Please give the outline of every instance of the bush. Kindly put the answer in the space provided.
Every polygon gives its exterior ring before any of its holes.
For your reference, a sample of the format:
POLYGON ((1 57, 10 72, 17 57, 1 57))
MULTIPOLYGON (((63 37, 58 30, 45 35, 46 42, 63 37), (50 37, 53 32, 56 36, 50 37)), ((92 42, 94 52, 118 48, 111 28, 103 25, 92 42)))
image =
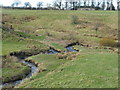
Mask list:
POLYGON ((99 44, 105 46, 116 47, 117 45, 117 44, 113 38, 102 38, 99 43, 101 43, 99 44))
POLYGON ((79 20, 78 16, 74 15, 72 17, 72 24, 79 24, 79 20))

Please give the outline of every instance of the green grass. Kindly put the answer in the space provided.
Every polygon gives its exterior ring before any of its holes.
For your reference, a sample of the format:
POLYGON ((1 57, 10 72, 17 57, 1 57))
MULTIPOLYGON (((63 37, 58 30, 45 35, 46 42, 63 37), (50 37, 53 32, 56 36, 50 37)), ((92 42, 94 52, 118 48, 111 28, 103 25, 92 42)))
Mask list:
POLYGON ((15 51, 19 51, 23 49, 26 49, 26 47, 25 43, 15 42, 10 42, 12 41, 8 42, 9 41, 5 42, 3 40, 2 44, 3 42, 3 48, 2 46, 3 50, 2 54, 4 55, 7 55, 11 52, 15 51))
POLYGON ((32 59, 38 62, 43 63, 44 67, 48 70, 45 72, 41 73, 39 73, 36 75, 31 79, 22 84, 20 87, 39 88, 116 88, 118 84, 118 59, 117 61, 118 55, 114 53, 110 53, 104 52, 105 51, 100 52, 96 50, 89 54, 82 53, 76 58, 72 60, 56 59, 55 55, 39 55, 32 57, 32 59), (61 63, 58 62, 62 62, 64 64, 58 65, 61 63), (59 64, 55 64, 58 63, 60 63, 59 64), (25 83, 28 82, 30 83, 25 83), (44 73, 44 75, 42 74, 44 73))
POLYGON ((62 64, 63 64, 68 61, 64 60, 59 60, 55 55, 51 55, 41 54, 42 55, 37 55, 29 58, 27 59, 31 59, 35 61, 36 62, 41 63, 41 66, 40 67, 47 70, 48 71, 43 72, 38 74, 37 76, 33 77, 33 79, 36 79, 36 77, 44 77, 44 75, 47 75, 45 74, 54 70, 59 66, 62 64))
POLYGON ((53 47, 62 51, 67 50, 64 48, 65 47, 61 45, 56 43, 51 43, 51 44, 53 47))
MULTIPOLYGON (((16 64, 19 68, 15 67, 14 69, 9 67, 10 68, 3 68, 2 71, 3 72, 2 75, 3 82, 10 82, 8 81, 13 80, 14 76, 16 79, 21 79, 25 77, 26 75, 25 74, 31 70, 30 67, 26 66, 23 66, 23 64, 20 68, 19 66, 19 64, 16 64), (20 78, 21 75, 22 78, 20 78), (16 73, 16 71, 17 71, 17 72, 16 73)), ((14 64, 12 63, 13 66, 15 66, 15 63, 14 64)))
POLYGON ((8 56, 4 58, 2 58, 2 81, 5 82, 3 83, 8 82, 12 80, 21 79, 24 77, 25 77, 25 75, 29 73, 31 69, 30 68, 30 67, 25 64, 23 64, 17 61, 17 58, 13 56, 8 56))
POLYGON ((75 48, 73 49, 79 50, 79 52, 86 53, 92 53, 97 51, 98 52, 104 52, 109 53, 111 51, 107 49, 108 50, 102 49, 91 49, 87 48, 77 45, 73 47, 75 48))
MULTIPOLYGON (((45 50, 49 48, 49 46, 54 47, 54 48, 59 50, 64 51, 67 44, 72 43, 77 41, 81 43, 87 44, 96 47, 94 46, 102 47, 99 44, 100 38, 93 36, 96 35, 104 37, 109 37, 116 38, 114 37, 118 35, 118 28, 117 15, 118 17, 117 11, 66 11, 48 10, 50 11, 42 10, 9 10, 3 9, 3 14, 7 14, 5 20, 6 18, 6 22, 5 26, 12 24, 14 28, 14 32, 11 32, 3 31, 2 51, 2 55, 8 55, 10 52, 26 50, 26 49, 30 49, 34 50, 34 48, 40 49, 41 50, 45 50), (76 24, 72 24, 72 16, 74 15, 78 17, 78 22, 80 22, 76 24), (95 31, 96 27, 99 28, 97 32, 95 31), (90 36, 86 36, 83 34, 89 35, 93 35, 92 37, 90 36)), ((41 68, 48 70, 46 71, 38 73, 37 73, 29 79, 25 81, 21 84, 17 86, 21 88, 25 87, 34 88, 48 88, 46 87, 53 88, 117 88, 118 82, 118 58, 117 53, 113 53, 112 51, 103 49, 90 49, 85 47, 77 46, 79 45, 73 47, 79 50, 79 52, 73 53, 72 52, 73 56, 69 54, 62 53, 61 56, 67 55, 73 60, 65 59, 67 58, 61 59, 58 58, 59 55, 53 55, 41 54, 30 57, 28 58, 30 59, 41 64, 41 68)), ((6 74, 10 71, 12 72, 10 73, 16 74, 20 73, 24 69, 24 65, 23 67, 21 66, 19 73, 13 72, 17 69, 3 69, 4 75, 8 77, 11 76, 6 74)), ((12 67, 16 66, 14 60, 11 65, 11 67, 12 67)))
POLYGON ((35 34, 31 35, 33 34, 29 34, 24 32, 17 32, 15 33, 19 36, 23 36, 22 37, 31 39, 40 40, 44 40, 45 38, 45 36, 33 35, 35 34))
POLYGON ((19 51, 27 49, 32 49, 33 48, 34 50, 34 46, 41 49, 46 49, 48 46, 40 42, 34 40, 40 39, 38 40, 43 40, 44 38, 44 36, 39 36, 37 37, 33 35, 34 36, 24 33, 20 32, 18 33, 20 34, 16 33, 15 31, 15 33, 3 31, 3 36, 2 47, 3 51, 2 49, 2 55, 7 55, 11 52, 15 51, 19 51), (19 36, 19 34, 21 35, 23 36, 21 37, 19 36), (25 37, 27 38, 22 38, 25 37), (18 34, 17 36, 16 34, 17 34, 18 34), (30 35, 30 39, 29 37, 30 35))

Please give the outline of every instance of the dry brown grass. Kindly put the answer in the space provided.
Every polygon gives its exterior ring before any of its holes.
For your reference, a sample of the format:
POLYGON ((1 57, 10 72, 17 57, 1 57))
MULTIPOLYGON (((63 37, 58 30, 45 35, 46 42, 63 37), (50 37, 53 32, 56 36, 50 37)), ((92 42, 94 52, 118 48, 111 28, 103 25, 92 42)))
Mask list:
POLYGON ((2 67, 5 68, 9 67, 14 68, 11 64, 13 62, 17 62, 17 57, 11 56, 6 56, 2 58, 2 67))
POLYGON ((72 60, 75 58, 77 58, 75 57, 81 54, 78 53, 69 52, 65 53, 60 53, 55 56, 59 59, 63 59, 72 60))
POLYGON ((106 46, 115 47, 117 46, 117 44, 114 39, 115 38, 108 37, 104 37, 106 38, 103 38, 99 41, 100 45, 106 46))
POLYGON ((15 19, 16 18, 7 14, 3 14, 2 17, 2 22, 5 22, 3 23, 8 22, 12 22, 14 18, 15 19))
POLYGON ((32 20, 36 20, 37 18, 37 16, 25 16, 21 18, 21 22, 22 21, 24 20, 26 22, 30 22, 32 20))

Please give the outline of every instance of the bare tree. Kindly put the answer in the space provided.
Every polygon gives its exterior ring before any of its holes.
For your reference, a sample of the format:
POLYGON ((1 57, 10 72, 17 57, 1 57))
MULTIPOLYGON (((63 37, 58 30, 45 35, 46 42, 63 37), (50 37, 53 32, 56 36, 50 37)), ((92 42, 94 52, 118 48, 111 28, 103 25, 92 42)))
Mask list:
POLYGON ((47 3, 47 6, 48 8, 52 6, 51 5, 50 3, 47 3))
POLYGON ((120 1, 118 0, 117 3, 117 10, 120 10, 120 1))
POLYGON ((19 0, 14 0, 14 1, 11 6, 14 7, 16 6, 17 8, 20 3, 21 5, 21 1, 19 0))
POLYGON ((107 0, 107 6, 106 10, 110 10, 110 4, 109 0, 107 0))
POLYGON ((73 10, 75 10, 75 2, 73 0, 72 4, 73 2, 73 10))
POLYGON ((73 8, 73 4, 71 0, 69 3, 70 4, 70 8, 73 8))
POLYGON ((86 0, 84 0, 84 7, 86 7, 86 0))
POLYGON ((110 9, 111 10, 115 10, 115 8, 113 4, 113 0, 111 0, 110 9))
POLYGON ((98 7, 100 7, 101 2, 98 1, 97 6, 98 7))
POLYGON ((30 9, 31 5, 30 2, 25 2, 24 4, 26 8, 29 7, 30 9))
POLYGON ((65 5, 66 10, 68 7, 68 2, 66 0, 65 5))
POLYGON ((94 8, 95 7, 94 2, 93 0, 92 1, 91 8, 94 8))
POLYGON ((12 9, 15 5, 13 2, 11 6, 12 6, 12 9))
POLYGON ((59 8, 60 10, 60 6, 58 2, 54 2, 53 6, 56 8, 59 8))
POLYGON ((53 3, 54 7, 58 7, 57 8, 61 9, 62 1, 60 0, 55 0, 53 3))
POLYGON ((101 9, 100 6, 101 2, 98 1, 97 4, 98 5, 94 8, 97 10, 101 9))
POLYGON ((105 8, 105 0, 103 0, 102 7, 101 5, 103 11, 105 8))
POLYGON ((88 0, 87 5, 88 7, 90 3, 90 0, 88 0))
POLYGON ((67 5, 67 8, 74 9, 76 7, 77 3, 76 1, 78 0, 65 0, 65 9, 67 5))
POLYGON ((78 5, 80 9, 81 4, 81 0, 79 0, 78 5))
POLYGON ((43 2, 38 2, 37 5, 38 9, 39 8, 43 5, 43 2))

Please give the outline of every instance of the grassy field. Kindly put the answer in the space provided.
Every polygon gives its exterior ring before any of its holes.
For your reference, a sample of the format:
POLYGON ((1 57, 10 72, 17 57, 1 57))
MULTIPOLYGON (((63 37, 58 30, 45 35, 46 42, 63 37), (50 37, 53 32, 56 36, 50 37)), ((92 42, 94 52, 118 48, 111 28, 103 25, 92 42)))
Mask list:
MULTIPOLYGON (((35 10, 3 10, 3 22, 4 22, 3 26, 10 28, 10 25, 12 25, 15 31, 9 31, 3 30, 2 51, 2 55, 9 55, 10 52, 27 50, 31 49, 33 50, 36 48, 40 50, 45 50, 51 47, 61 51, 65 51, 65 46, 70 43, 77 42, 90 46, 91 48, 86 47, 82 47, 79 45, 74 46, 75 49, 79 50, 79 52, 69 53, 64 53, 52 55, 40 54, 27 58, 32 60, 41 64, 41 68, 45 68, 47 71, 37 73, 29 79, 26 80, 17 86, 17 88, 114 88, 118 87, 118 54, 110 50, 103 48, 108 47, 116 48, 118 33, 118 23, 117 19, 118 15, 117 11, 61 11, 57 11, 51 10, 47 11, 35 10), (95 47, 99 47, 96 50, 95 47)), ((5 76, 9 77, 9 71, 16 75, 22 71, 26 66, 21 66, 17 74, 13 71, 17 68, 11 69, 2 69, 5 76)), ((15 66, 17 62, 13 61, 8 63, 15 63, 8 65, 12 65, 11 68, 15 66)))
POLYGON ((56 55, 39 55, 32 57, 32 59, 43 64, 42 65, 48 70, 45 72, 39 73, 35 76, 34 76, 29 80, 25 81, 24 83, 20 85, 20 87, 25 88, 29 87, 30 88, 68 88, 114 88, 118 86, 118 77, 117 70, 118 63, 117 58, 118 58, 117 54, 112 53, 110 54, 106 52, 100 52, 96 50, 97 51, 94 51, 90 54, 86 54, 82 53, 74 59, 72 60, 58 59, 57 60, 56 55))

